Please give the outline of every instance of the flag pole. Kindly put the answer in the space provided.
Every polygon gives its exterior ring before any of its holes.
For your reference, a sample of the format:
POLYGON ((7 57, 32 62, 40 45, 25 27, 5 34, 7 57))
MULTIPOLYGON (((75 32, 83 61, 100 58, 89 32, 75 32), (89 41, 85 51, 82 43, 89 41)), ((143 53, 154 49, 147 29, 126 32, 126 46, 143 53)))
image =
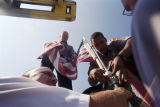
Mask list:
MULTIPOLYGON (((108 70, 104 64, 95 50, 93 46, 90 46, 90 45, 84 36, 83 35, 83 39, 82 39, 85 44, 86 44, 85 47, 89 52, 91 56, 92 56, 94 60, 96 60, 97 63, 101 70, 102 69, 106 71, 109 71, 108 70), (86 47, 86 45, 87 45, 87 46, 86 47)), ((110 73, 107 72, 106 76, 107 75, 110 73)))

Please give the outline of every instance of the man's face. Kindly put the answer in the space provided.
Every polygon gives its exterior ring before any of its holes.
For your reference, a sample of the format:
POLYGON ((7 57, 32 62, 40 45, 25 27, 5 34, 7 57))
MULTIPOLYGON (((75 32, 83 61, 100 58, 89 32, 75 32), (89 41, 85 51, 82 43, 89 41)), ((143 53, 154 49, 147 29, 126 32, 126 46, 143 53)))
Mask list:
POLYGON ((106 41, 107 43, 106 39, 102 38, 104 37, 99 36, 95 39, 92 39, 91 41, 93 46, 99 51, 104 54, 107 53, 107 48, 106 41))
POLYGON ((68 32, 63 32, 61 36, 61 40, 67 42, 68 38, 68 32))
POLYGON ((39 73, 35 75, 32 79, 33 79, 44 84, 52 86, 56 86, 57 80, 55 76, 52 72, 43 72, 45 73, 41 72, 43 73, 39 73))

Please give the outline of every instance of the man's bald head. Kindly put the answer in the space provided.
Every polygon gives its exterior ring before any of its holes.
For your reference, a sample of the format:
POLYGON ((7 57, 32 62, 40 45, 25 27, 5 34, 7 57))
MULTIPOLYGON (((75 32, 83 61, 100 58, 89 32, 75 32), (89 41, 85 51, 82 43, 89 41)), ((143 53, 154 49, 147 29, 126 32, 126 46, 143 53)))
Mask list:
POLYGON ((67 41, 69 37, 69 35, 67 31, 64 31, 62 32, 60 38, 61 36, 61 41, 63 41, 67 42, 67 41))

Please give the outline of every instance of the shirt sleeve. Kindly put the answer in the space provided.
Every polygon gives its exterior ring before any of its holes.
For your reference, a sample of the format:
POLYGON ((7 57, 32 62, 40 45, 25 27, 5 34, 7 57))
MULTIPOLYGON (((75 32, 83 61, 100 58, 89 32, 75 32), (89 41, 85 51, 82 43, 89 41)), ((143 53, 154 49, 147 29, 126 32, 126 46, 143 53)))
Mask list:
POLYGON ((115 50, 119 52, 120 51, 123 49, 128 39, 132 37, 124 37, 123 40, 119 40, 113 41, 109 43, 110 47, 114 48, 115 50))
POLYGON ((24 79, 26 78, 0 78, 0 105, 3 107, 24 107, 22 106, 31 107, 89 107, 90 97, 89 95, 85 95, 74 91, 59 87, 51 86, 44 85, 35 81, 29 80, 31 81, 24 79))

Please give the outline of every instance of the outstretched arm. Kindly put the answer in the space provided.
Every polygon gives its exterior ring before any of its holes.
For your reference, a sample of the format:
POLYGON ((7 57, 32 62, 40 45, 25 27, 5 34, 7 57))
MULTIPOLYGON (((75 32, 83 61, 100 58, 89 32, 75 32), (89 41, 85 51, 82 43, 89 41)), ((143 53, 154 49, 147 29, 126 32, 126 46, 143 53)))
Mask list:
POLYGON ((89 107, 128 107, 127 99, 128 99, 132 96, 130 92, 123 88, 118 88, 114 90, 112 90, 102 91, 91 95, 90 98, 90 103, 89 107))
POLYGON ((129 38, 126 43, 126 44, 122 50, 120 51, 118 55, 121 55, 125 57, 130 57, 128 56, 132 55, 132 51, 131 42, 131 38, 129 38))
POLYGON ((115 75, 116 72, 119 71, 119 81, 121 85, 121 78, 124 71, 124 67, 125 69, 123 61, 127 58, 132 55, 131 40, 131 38, 129 38, 126 43, 124 47, 114 59, 112 63, 112 68, 113 70, 112 75, 115 75))

